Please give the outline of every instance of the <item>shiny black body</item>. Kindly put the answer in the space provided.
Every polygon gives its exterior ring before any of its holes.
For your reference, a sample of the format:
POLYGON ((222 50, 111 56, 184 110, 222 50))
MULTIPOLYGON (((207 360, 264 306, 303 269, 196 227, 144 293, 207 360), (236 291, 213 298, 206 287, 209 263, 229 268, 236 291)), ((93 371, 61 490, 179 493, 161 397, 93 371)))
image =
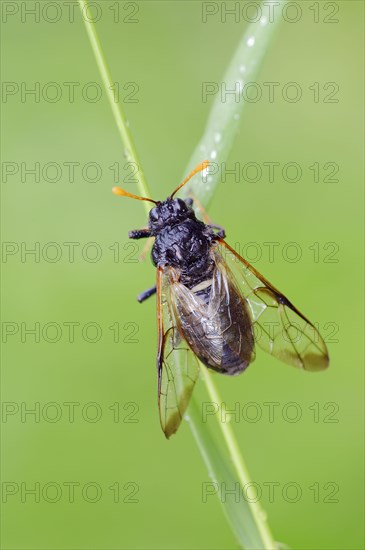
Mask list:
MULTIPOLYGON (((198 220, 192 207, 192 199, 185 200, 168 198, 167 200, 156 204, 150 211, 148 229, 136 230, 129 233, 130 238, 138 239, 153 236, 155 240, 151 254, 153 263, 157 267, 171 266, 177 269, 180 275, 180 282, 191 289, 200 283, 211 278, 214 267, 214 262, 210 253, 211 246, 214 241, 225 236, 222 228, 218 226, 208 225, 198 220)), ((155 287, 137 297, 140 302, 152 295, 155 291, 155 287)))
MULTIPOLYGON (((152 260, 156 268, 156 285, 141 294, 137 300, 141 302, 157 292, 156 306, 158 333, 157 363, 158 383, 158 398, 161 426, 167 438, 176 432, 181 422, 200 371, 199 361, 208 368, 222 374, 232 376, 242 373, 254 359, 256 345, 268 353, 284 362, 306 370, 322 370, 328 366, 328 353, 325 343, 314 326, 286 298, 243 258, 224 241, 225 233, 221 227, 201 222, 196 216, 190 199, 173 199, 173 195, 190 179, 191 175, 164 201, 155 203, 149 214, 148 227, 130 232, 129 237, 135 239, 154 237, 152 260), (258 338, 255 339, 254 327, 258 329, 258 338), (275 328, 269 332, 267 326, 275 328)), ((137 197, 122 190, 116 193, 142 200, 151 199, 137 197)), ((204 167, 204 162, 192 174, 204 167)))

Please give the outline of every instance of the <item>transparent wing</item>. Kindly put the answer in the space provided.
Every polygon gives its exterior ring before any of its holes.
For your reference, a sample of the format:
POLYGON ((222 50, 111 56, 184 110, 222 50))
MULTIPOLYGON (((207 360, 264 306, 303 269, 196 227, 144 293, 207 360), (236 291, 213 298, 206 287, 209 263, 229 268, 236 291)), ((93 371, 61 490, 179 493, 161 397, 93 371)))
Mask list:
POLYGON ((158 400, 161 426, 167 438, 174 434, 178 428, 189 403, 194 386, 199 374, 199 362, 181 335, 171 305, 168 273, 159 268, 157 272, 157 302, 158 338, 157 368, 158 372, 158 400))
POLYGON ((274 287, 243 258, 238 254, 221 238, 218 245, 213 248, 217 263, 222 262, 231 270, 249 306, 250 315, 254 326, 255 336, 255 342, 260 348, 284 362, 297 367, 312 371, 322 370, 328 367, 329 359, 327 348, 317 329, 289 300, 274 287))
POLYGON ((230 376, 242 373, 254 359, 254 334, 246 300, 232 278, 231 271, 225 269, 225 265, 221 262, 213 271, 210 278, 190 289, 177 281, 171 283, 171 302, 179 328, 190 348, 203 364, 214 371, 230 376))

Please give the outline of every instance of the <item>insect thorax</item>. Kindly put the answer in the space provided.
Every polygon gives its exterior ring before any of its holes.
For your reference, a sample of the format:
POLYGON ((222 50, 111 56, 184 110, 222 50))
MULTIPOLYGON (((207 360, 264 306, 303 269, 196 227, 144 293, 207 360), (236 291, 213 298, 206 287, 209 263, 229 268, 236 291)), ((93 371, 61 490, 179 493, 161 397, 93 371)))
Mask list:
POLYGON ((213 266, 213 262, 210 251, 212 241, 212 237, 204 224, 196 220, 189 219, 177 225, 165 227, 157 234, 152 251, 152 260, 155 266, 164 266, 169 265, 179 270, 181 274, 181 282, 189 287, 205 279, 210 276, 213 266))

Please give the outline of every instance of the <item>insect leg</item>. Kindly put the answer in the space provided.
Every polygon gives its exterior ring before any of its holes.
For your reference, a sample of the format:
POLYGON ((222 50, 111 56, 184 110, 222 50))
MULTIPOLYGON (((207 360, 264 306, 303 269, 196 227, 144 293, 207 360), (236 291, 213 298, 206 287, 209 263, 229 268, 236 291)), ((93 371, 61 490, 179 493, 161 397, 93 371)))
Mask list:
POLYGON ((151 236, 151 233, 149 229, 147 228, 142 228, 144 229, 134 230, 133 230, 128 233, 129 238, 133 239, 137 239, 146 238, 151 236))
POLYGON ((218 225, 214 224, 210 224, 207 226, 213 230, 217 230, 217 231, 216 235, 220 238, 224 239, 226 236, 225 229, 222 227, 218 225))
POLYGON ((137 296, 137 301, 141 303, 147 299, 151 296, 156 293, 156 284, 155 286, 143 292, 137 296))

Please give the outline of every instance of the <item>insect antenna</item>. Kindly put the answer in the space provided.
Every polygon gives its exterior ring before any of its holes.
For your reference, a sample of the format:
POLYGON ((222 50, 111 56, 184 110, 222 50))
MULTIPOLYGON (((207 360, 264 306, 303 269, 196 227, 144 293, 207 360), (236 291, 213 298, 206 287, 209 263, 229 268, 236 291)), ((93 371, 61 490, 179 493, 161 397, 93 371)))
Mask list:
POLYGON ((207 168, 209 164, 209 160, 205 160, 196 167, 187 177, 172 193, 169 198, 172 199, 175 194, 196 174, 201 171, 207 168))
POLYGON ((128 192, 125 190, 116 186, 112 188, 112 192, 116 195, 121 196, 123 196, 139 200, 152 202, 153 203, 157 205, 159 203, 158 202, 146 197, 144 197, 138 196, 128 192))

